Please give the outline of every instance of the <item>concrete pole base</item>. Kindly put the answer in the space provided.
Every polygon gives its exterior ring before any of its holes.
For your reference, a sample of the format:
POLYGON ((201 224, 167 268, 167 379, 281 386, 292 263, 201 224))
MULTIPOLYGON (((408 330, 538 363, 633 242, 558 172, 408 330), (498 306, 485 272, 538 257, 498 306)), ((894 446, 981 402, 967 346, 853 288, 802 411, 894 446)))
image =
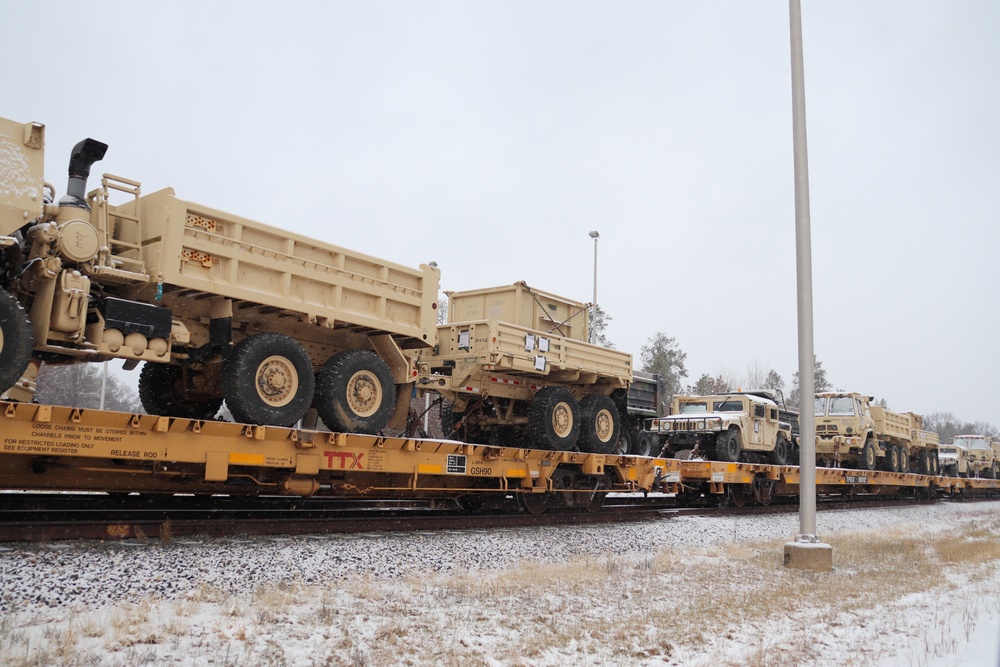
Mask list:
POLYGON ((817 572, 827 572, 833 570, 833 550, 831 545, 819 542, 801 542, 797 541, 784 544, 784 566, 795 569, 817 572))

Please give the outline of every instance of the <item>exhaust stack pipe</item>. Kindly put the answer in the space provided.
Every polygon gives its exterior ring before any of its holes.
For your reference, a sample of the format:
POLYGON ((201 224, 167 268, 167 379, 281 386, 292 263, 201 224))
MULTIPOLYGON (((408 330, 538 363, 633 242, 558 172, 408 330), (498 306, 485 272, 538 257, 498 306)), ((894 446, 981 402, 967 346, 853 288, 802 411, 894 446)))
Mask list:
POLYGON ((86 192, 87 182, 92 164, 103 159, 108 148, 107 144, 88 138, 75 145, 71 152, 69 167, 69 178, 66 195, 60 199, 59 205, 77 207, 89 210, 86 200, 86 192))

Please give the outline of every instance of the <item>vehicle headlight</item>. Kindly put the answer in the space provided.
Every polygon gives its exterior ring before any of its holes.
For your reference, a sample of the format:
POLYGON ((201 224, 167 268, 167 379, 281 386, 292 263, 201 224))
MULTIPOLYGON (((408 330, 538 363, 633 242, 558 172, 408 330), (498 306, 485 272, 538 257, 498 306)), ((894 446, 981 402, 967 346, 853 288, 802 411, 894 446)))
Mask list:
POLYGON ((696 430, 705 430, 705 421, 703 420, 699 420, 696 424, 696 430))

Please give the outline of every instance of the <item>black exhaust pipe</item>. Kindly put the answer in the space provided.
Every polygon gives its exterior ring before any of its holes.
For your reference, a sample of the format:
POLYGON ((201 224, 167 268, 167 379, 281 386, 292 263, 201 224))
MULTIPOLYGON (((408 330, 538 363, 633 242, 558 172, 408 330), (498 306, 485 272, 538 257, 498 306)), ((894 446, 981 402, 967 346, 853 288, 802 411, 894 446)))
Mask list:
POLYGON ((75 145, 71 152, 69 167, 69 178, 66 195, 60 199, 59 206, 73 206, 89 210, 86 199, 86 189, 91 167, 94 163, 103 159, 108 148, 107 144, 88 138, 75 145))

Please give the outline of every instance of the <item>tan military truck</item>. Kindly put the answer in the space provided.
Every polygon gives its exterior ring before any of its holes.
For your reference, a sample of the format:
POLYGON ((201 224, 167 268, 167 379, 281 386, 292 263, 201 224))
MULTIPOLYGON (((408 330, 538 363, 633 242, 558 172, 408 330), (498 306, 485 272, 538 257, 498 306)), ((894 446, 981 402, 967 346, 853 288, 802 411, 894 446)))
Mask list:
POLYGON ((939 449, 938 453, 940 470, 940 474, 947 477, 969 477, 968 454, 966 448, 958 443, 953 443, 948 445, 942 445, 939 449))
POLYGON ((445 429, 470 442, 526 442, 531 446, 545 449, 611 453, 618 442, 627 392, 632 379, 631 355, 588 343, 588 305, 530 287, 522 281, 508 286, 448 293, 449 322, 438 327, 436 348, 415 351, 418 390, 440 394, 446 402, 445 429))
POLYGON ((177 198, 171 188, 142 196, 138 182, 105 173, 97 190, 86 191, 91 166, 104 157, 107 145, 88 138, 71 151, 67 194, 56 203, 55 188, 43 179, 44 125, 0 119, 0 285, 0 391, 9 389, 24 376, 30 362, 63 363, 123 359, 128 370, 145 361, 139 380, 141 404, 151 413, 201 419, 213 417, 224 400, 237 421, 290 426, 314 406, 327 426, 336 430, 375 433, 391 423, 403 427, 415 372, 409 352, 434 345, 439 274, 432 267, 408 268, 177 198))
POLYGON ((918 472, 922 474, 939 474, 938 453, 939 440, 937 433, 922 430, 922 417, 913 413, 896 413, 875 405, 873 397, 851 392, 824 392, 815 395, 816 441, 816 455, 819 462, 834 466, 850 463, 861 469, 875 470, 877 466, 895 472, 918 472))
POLYGON ((675 397, 668 416, 651 420, 650 430, 659 433, 664 444, 662 455, 673 456, 684 450, 691 450, 691 456, 730 462, 764 462, 783 466, 797 461, 790 422, 781 419, 779 405, 774 395, 766 391, 747 391, 716 395, 675 397))
POLYGON ((969 477, 994 478, 1000 477, 1000 465, 991 438, 983 435, 960 435, 953 438, 953 445, 961 445, 967 451, 969 477))

